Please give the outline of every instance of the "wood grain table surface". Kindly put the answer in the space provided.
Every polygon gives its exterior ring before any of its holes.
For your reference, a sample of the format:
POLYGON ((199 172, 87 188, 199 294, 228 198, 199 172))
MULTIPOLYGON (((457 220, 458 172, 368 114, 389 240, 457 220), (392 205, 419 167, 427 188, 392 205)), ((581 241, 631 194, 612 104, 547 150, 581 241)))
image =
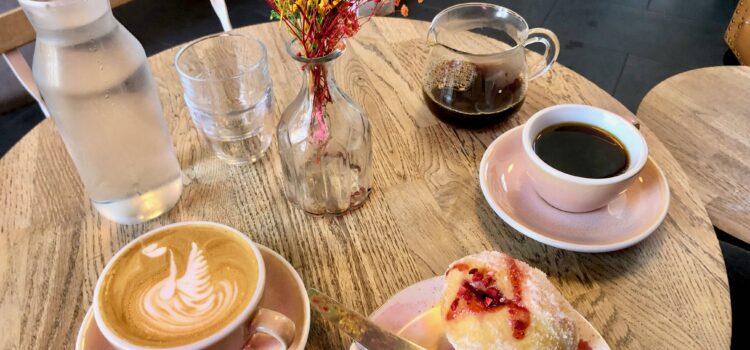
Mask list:
MULTIPOLYGON (((61 140, 49 119, 33 129, 0 162, 0 349, 70 349, 90 302, 97 276, 116 251, 137 236, 160 225, 185 220, 208 220, 227 224, 247 233, 252 239, 277 251, 292 263, 308 286, 316 287, 362 313, 370 313, 393 294, 414 283, 443 273, 452 260, 484 250, 502 250, 543 270, 580 313, 597 328, 614 349, 727 349, 730 343, 731 314, 726 273, 719 245, 701 200, 677 162, 646 124, 642 129, 653 157, 667 175, 671 188, 671 207, 665 221, 651 237, 634 247, 607 254, 579 254, 552 248, 527 238, 504 223, 484 200, 478 184, 478 167, 485 148, 499 135, 522 123, 536 111, 555 104, 578 103, 593 105, 632 117, 626 108, 605 92, 571 70, 557 64, 548 74, 530 83, 527 100, 517 115, 496 127, 477 131, 455 129, 439 122, 427 109, 420 94, 420 75, 428 51, 424 44, 428 23, 396 18, 376 18, 357 35, 335 67, 338 84, 367 110, 372 125, 374 189, 369 201, 357 210, 341 217, 312 217, 291 206, 282 195, 280 162, 275 142, 267 156, 252 166, 229 166, 216 159, 200 139, 182 99, 182 91, 173 64, 176 47, 149 59, 184 174, 185 190, 177 206, 163 217, 141 225, 121 226, 100 217, 89 202, 61 140)), ((293 98, 301 85, 301 70, 285 51, 287 36, 277 24, 263 24, 235 30, 260 38, 268 47, 269 67, 274 83, 274 119, 293 98)), ((349 340, 320 318, 314 315, 308 349, 346 349, 349 340)))
POLYGON ((726 66, 697 69, 676 75, 660 83, 647 94, 639 107, 637 114, 664 143, 681 165, 688 176, 692 187, 701 197, 713 224, 722 230, 750 244, 750 105, 748 101, 750 94, 750 66, 726 66))

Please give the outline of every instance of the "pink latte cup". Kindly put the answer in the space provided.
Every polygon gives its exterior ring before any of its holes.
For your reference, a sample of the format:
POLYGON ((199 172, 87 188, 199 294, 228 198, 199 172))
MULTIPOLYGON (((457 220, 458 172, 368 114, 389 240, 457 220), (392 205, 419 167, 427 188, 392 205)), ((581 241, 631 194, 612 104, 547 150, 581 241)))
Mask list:
MULTIPOLYGON (((266 282, 265 264, 259 249, 246 235, 235 229, 221 224, 203 221, 187 221, 159 227, 136 238, 114 255, 102 272, 95 286, 93 308, 95 321, 105 338, 118 350, 240 350, 255 334, 266 335, 271 349, 286 350, 294 339, 295 323, 283 314, 259 307, 266 282), (120 300, 136 300, 141 302, 122 304, 148 315, 138 322, 142 329, 148 329, 148 337, 140 336, 147 333, 126 333, 118 331, 129 327, 115 324, 131 325, 137 323, 124 317, 105 317, 107 306, 120 300), (234 283, 221 271, 245 270, 237 266, 246 261, 254 261, 255 268, 246 268, 257 272, 257 278, 246 286, 234 283), (196 334, 213 325, 218 325, 216 330, 192 340, 166 340, 160 345, 156 339, 161 335, 171 335, 170 330, 196 334), (223 255, 236 257, 240 254, 248 254, 244 259, 223 259, 220 270, 210 267, 219 260, 212 260, 211 249, 221 250, 223 255), (221 310, 240 310, 236 315, 224 317, 222 322, 214 321, 221 310), (246 302, 233 302, 231 298, 243 289, 249 295, 246 302), (139 284, 154 285, 145 293, 135 287, 139 284), (153 298, 126 298, 131 295, 148 296, 153 291, 153 298), (123 287, 121 291, 115 291, 114 283, 123 287), (188 231, 196 232, 192 236, 186 236, 188 231), (189 247, 189 252, 181 246, 189 247), (152 282, 161 279, 157 284, 152 282)), ((126 315, 126 313, 110 314, 115 316, 126 315)))
POLYGON ((529 163, 528 172, 532 186, 538 195, 553 207, 568 212, 589 212, 603 207, 628 188, 645 165, 648 158, 648 147, 640 131, 630 122, 624 118, 611 112, 595 107, 584 105, 565 104, 546 108, 534 114, 524 125, 522 137, 523 148, 529 163), (544 162, 534 151, 534 140, 545 128, 562 123, 581 123, 591 125, 606 131, 617 138, 624 145, 629 157, 629 164, 623 173, 609 178, 596 179, 580 177, 561 172, 544 162))

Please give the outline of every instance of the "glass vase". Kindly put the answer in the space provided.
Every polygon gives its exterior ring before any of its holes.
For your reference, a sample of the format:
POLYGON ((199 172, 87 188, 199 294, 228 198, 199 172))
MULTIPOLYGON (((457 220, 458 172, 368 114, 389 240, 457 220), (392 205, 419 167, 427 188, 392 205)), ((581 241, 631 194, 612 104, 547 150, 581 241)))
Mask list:
POLYGON ((297 54, 293 40, 288 46, 289 54, 301 64, 303 77, 299 93, 283 112, 277 131, 286 197, 295 205, 308 213, 318 215, 341 214, 359 206, 366 200, 371 190, 371 139, 368 118, 361 108, 347 95, 340 90, 334 78, 333 69, 336 60, 343 55, 345 49, 343 45, 328 55, 320 58, 307 59, 297 54))

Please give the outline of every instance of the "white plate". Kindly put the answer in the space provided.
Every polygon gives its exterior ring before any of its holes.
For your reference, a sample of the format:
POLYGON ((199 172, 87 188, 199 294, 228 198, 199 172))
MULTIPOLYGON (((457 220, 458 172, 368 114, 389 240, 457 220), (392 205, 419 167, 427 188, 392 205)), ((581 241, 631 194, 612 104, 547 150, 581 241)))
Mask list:
MULTIPOLYGON (((443 329, 443 323, 437 306, 441 298, 444 282, 444 276, 438 276, 412 285, 401 291, 392 297, 378 309, 371 314, 370 319, 383 328, 412 341, 428 350, 453 350, 445 337, 443 329)), ((592 350, 610 350, 609 346, 594 327, 582 316, 576 312, 574 320, 578 329, 579 338, 590 346, 592 350)), ((354 344, 351 349, 358 349, 354 344)))

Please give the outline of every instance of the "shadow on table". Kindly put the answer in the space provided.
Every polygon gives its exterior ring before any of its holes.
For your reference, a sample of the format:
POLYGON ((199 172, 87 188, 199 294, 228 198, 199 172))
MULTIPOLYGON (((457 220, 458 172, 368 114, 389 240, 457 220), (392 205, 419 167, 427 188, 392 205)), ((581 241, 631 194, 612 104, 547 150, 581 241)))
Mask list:
MULTIPOLYGON (((662 249, 666 235, 661 228, 643 241, 632 247, 609 253, 577 253, 556 248, 543 244, 525 236, 499 218, 485 200, 480 188, 477 188, 476 201, 477 210, 488 239, 493 246, 540 269, 549 275, 564 280, 574 280, 581 284, 588 284, 599 281, 608 281, 617 279, 624 275, 646 268, 650 262, 650 257, 655 257, 662 249)), ((664 225, 670 219, 668 215, 664 225)))

